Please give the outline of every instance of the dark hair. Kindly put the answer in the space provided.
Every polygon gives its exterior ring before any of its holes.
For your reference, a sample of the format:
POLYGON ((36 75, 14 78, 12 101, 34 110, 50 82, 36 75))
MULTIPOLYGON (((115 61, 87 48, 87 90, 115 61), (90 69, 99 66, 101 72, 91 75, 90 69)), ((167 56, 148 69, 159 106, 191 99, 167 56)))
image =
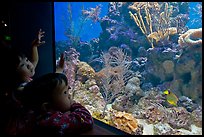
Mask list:
POLYGON ((68 84, 66 75, 65 75, 61 73, 49 73, 37 78, 30 82, 25 86, 23 91, 21 95, 21 100, 24 106, 26 107, 30 107, 34 109, 39 109, 43 103, 52 101, 51 100, 52 92, 55 88, 56 86, 60 84, 64 81, 66 85, 68 84))
POLYGON ((21 76, 17 71, 17 69, 20 63, 20 58, 18 57, 25 58, 25 54, 22 53, 14 49, 11 51, 11 59, 9 59, 13 61, 9 63, 11 63, 11 70, 12 68, 11 72, 13 76, 13 79, 12 86, 14 89, 18 87, 22 82, 25 82, 21 80, 21 76))
POLYGON ((20 62, 19 57, 20 54, 19 53, 16 49, 8 47, 1 47, 0 52, 0 61, 2 65, 0 68, 1 83, 4 88, 15 89, 17 85, 17 82, 19 79, 17 75, 17 70, 16 72, 17 66, 18 66, 20 62))

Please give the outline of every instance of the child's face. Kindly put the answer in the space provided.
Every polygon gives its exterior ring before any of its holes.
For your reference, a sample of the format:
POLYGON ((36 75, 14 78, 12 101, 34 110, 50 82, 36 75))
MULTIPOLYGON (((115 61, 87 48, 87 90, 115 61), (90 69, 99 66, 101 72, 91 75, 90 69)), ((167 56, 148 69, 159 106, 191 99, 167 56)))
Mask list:
POLYGON ((62 83, 57 86, 54 90, 53 92, 53 96, 54 106, 59 110, 63 112, 68 111, 70 108, 72 104, 72 101, 71 96, 68 91, 68 84, 67 86, 63 80, 62 83))
POLYGON ((17 70, 20 75, 22 79, 22 80, 26 81, 30 81, 29 80, 35 73, 35 69, 32 63, 25 57, 24 58, 20 57, 19 56, 20 61, 19 66, 18 64, 17 70))

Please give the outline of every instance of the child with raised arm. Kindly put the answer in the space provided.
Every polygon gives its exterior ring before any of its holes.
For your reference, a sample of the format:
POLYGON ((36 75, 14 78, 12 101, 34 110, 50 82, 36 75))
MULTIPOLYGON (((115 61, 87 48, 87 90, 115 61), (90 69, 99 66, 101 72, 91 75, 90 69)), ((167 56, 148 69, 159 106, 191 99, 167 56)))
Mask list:
POLYGON ((37 122, 33 132, 36 134, 45 135, 60 135, 79 134, 86 131, 91 129, 93 125, 93 120, 91 115, 88 110, 79 103, 72 100, 70 95, 67 81, 67 77, 61 73, 50 73, 42 76, 28 83, 25 87, 23 92, 22 101, 26 108, 30 108, 34 111, 37 117, 36 120, 37 122))
POLYGON ((26 56, 22 55, 17 55, 17 56, 15 60, 16 66, 16 78, 17 78, 16 82, 17 86, 19 84, 20 87, 25 85, 26 83, 31 81, 35 73, 35 69, 37 65, 39 60, 38 51, 38 47, 43 44, 45 43, 45 41, 41 41, 42 37, 44 37, 44 33, 46 33, 40 29, 38 32, 37 37, 32 43, 32 51, 31 56, 32 54, 30 61, 26 56))

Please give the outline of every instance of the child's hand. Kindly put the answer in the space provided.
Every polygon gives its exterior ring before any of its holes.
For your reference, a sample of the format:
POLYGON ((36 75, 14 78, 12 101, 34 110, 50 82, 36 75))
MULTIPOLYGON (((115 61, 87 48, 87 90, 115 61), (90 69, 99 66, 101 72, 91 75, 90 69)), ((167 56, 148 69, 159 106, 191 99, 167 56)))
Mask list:
POLYGON ((64 69, 64 65, 65 67, 64 62, 65 59, 64 58, 64 53, 61 53, 61 54, 58 66, 57 67, 56 73, 62 73, 64 69))
POLYGON ((61 53, 60 59, 59 62, 59 68, 64 69, 64 59, 65 61, 64 57, 64 53, 61 53))
POLYGON ((45 43, 45 41, 41 41, 42 37, 44 37, 44 35, 42 35, 46 32, 42 31, 42 30, 41 28, 38 32, 38 34, 37 39, 34 40, 32 44, 34 46, 39 46, 45 43))

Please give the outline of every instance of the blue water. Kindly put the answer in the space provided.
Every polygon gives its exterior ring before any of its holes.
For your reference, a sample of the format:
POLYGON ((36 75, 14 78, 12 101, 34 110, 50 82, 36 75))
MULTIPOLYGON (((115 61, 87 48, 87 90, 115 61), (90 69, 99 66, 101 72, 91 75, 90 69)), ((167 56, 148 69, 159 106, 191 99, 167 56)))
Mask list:
POLYGON ((189 18, 190 18, 189 22, 185 25, 188 26, 189 29, 194 29, 202 27, 202 15, 201 16, 200 18, 200 11, 201 13, 202 14, 202 6, 201 8, 201 12, 200 9, 197 7, 199 3, 203 3, 201 2, 190 2, 189 7, 190 5, 189 13, 190 11, 189 18))
MULTIPOLYGON (((62 19, 67 9, 69 3, 70 4, 71 4, 72 11, 72 15, 74 27, 77 33, 77 28, 79 28, 79 24, 80 22, 79 18, 81 13, 81 9, 83 5, 85 10, 86 10, 91 7, 93 7, 93 8, 100 4, 102 5, 101 10, 99 17, 102 17, 106 15, 108 10, 108 2, 55 2, 54 5, 54 9, 55 27, 55 40, 56 42, 62 40, 67 40, 67 37, 64 35, 65 29, 62 19)), ((82 41, 88 41, 92 39, 93 38, 97 38, 100 34, 101 30, 100 23, 98 22, 95 23, 90 20, 86 22, 82 29, 84 30, 82 32, 81 30, 80 36, 82 41)))
MULTIPOLYGON (((55 34, 55 41, 57 42, 61 40, 67 40, 68 38, 64 35, 65 29, 62 19, 65 14, 67 10, 68 4, 71 4, 72 14, 73 22, 75 31, 77 34, 79 28, 80 22, 79 18, 81 13, 82 6, 83 6, 85 10, 86 10, 91 7, 93 8, 100 4, 102 5, 101 10, 100 17, 104 17, 107 14, 108 10, 108 3, 110 2, 54 2, 54 6, 55 34)), ((88 41, 92 39, 92 38, 96 38, 100 35, 101 29, 100 23, 98 22, 95 23, 90 20, 84 24, 84 25, 79 35, 82 42, 83 41, 88 41)), ((203 2, 190 2, 190 13, 189 15, 190 19, 188 23, 186 25, 189 29, 202 27, 202 19, 199 14, 200 11, 199 10, 197 7, 198 4, 203 2)))

